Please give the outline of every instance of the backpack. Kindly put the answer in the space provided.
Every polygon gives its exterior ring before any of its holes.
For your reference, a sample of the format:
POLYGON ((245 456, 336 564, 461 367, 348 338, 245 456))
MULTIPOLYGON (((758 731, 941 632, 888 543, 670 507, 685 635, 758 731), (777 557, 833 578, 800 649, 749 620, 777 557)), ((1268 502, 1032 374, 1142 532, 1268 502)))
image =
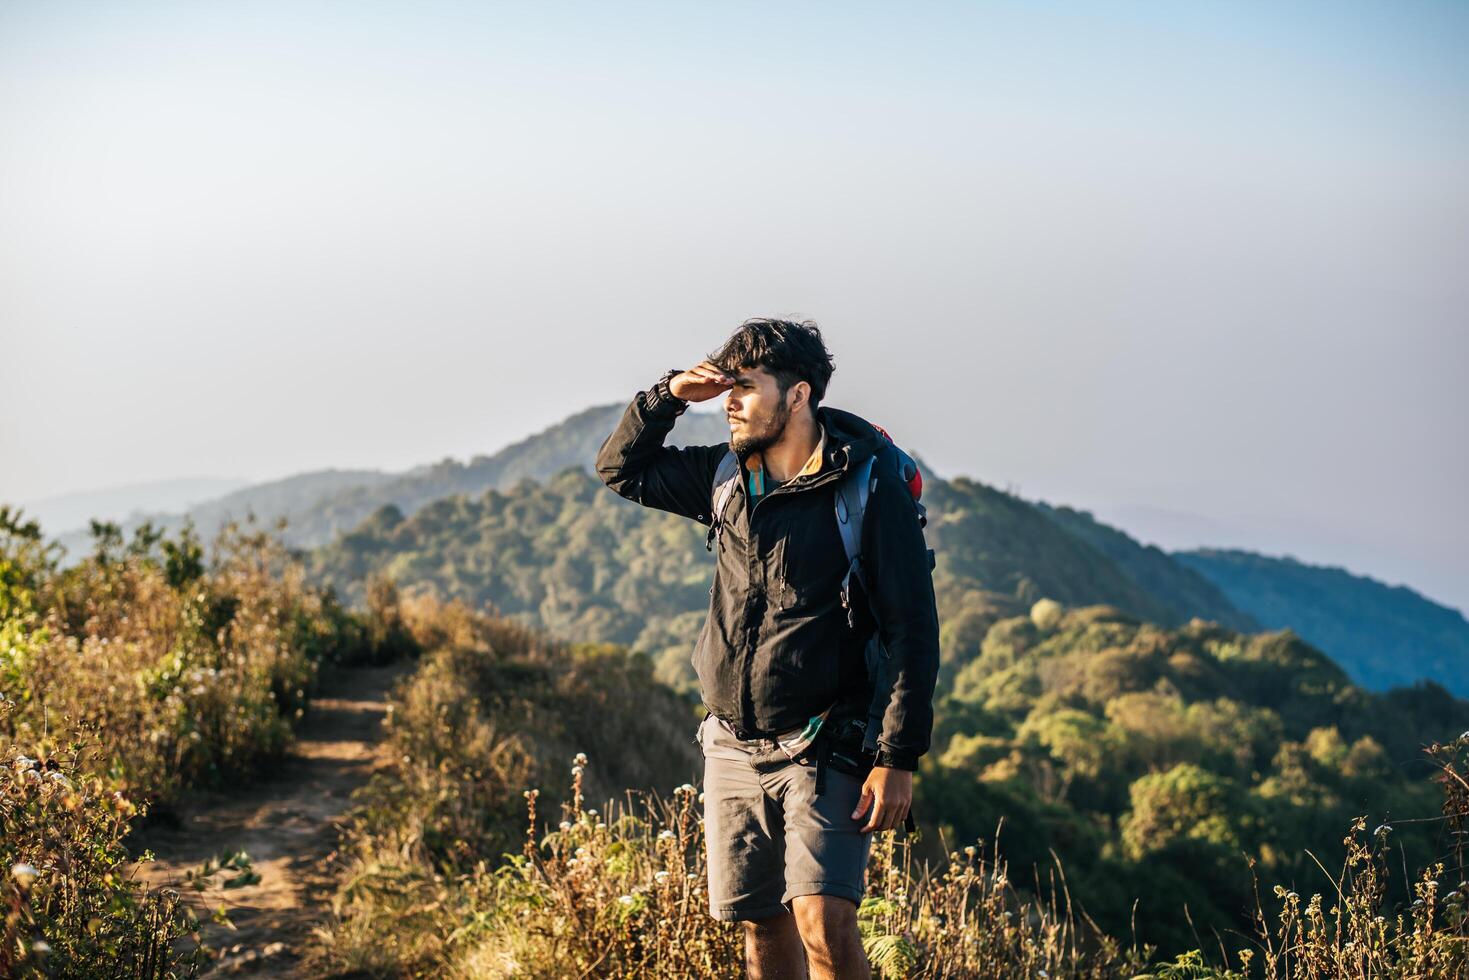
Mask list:
MULTIPOLYGON (((838 484, 834 500, 836 520, 849 564, 841 585, 841 603, 847 611, 849 626, 856 628, 856 610, 851 595, 851 584, 854 579, 861 585, 864 597, 871 596, 861 560, 862 531, 867 514, 867 504, 877 480, 876 467, 887 467, 898 474, 909 491, 921 528, 926 527, 926 510, 921 501, 922 477, 915 460, 895 444, 886 430, 873 424, 884 441, 876 453, 864 460, 838 484)), ((864 655, 869 677, 875 683, 866 721, 862 751, 875 755, 884 715, 893 684, 891 656, 881 641, 881 629, 873 629, 864 646, 864 655)), ((712 522, 706 538, 706 550, 712 550, 722 528, 723 515, 740 477, 739 461, 731 449, 720 461, 713 480, 713 501, 712 522)), ((931 571, 936 562, 934 549, 927 548, 928 564, 931 571)), ((874 623, 878 616, 869 601, 868 608, 874 623)))

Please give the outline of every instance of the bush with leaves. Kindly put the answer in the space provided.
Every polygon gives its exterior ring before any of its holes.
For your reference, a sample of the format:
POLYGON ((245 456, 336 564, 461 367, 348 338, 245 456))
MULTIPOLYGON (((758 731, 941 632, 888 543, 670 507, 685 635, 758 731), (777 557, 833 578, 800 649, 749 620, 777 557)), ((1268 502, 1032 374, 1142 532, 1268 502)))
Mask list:
MULTIPOLYGON (((5 919, 0 931, 0 976, 106 978, 123 976, 148 980, 193 976, 205 958, 198 941, 195 918, 171 890, 149 891, 128 876, 127 867, 132 860, 123 843, 131 820, 146 811, 146 803, 138 804, 77 768, 77 760, 95 754, 83 741, 32 757, 13 744, 0 743, 0 907, 5 919)), ((14 706, 8 701, 0 705, 0 718, 14 706)))
POLYGON ((77 732, 93 728, 105 736, 89 745, 98 757, 81 761, 84 769, 104 776, 112 787, 138 798, 166 801, 187 786, 215 785, 252 772, 285 749, 323 661, 347 659, 372 642, 371 625, 342 610, 331 596, 307 586, 300 565, 271 533, 229 525, 218 535, 210 562, 189 528, 168 540, 144 524, 126 544, 114 525, 96 522, 94 554, 72 568, 61 569, 36 524, 0 507, 0 693, 15 704, 0 731, 39 752, 49 751, 77 732))

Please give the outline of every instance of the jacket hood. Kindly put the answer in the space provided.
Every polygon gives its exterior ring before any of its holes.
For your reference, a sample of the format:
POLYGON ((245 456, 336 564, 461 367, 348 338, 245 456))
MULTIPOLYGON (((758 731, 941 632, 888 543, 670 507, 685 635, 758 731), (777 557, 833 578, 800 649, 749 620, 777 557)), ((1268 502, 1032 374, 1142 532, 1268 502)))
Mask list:
POLYGON ((827 455, 829 459, 845 450, 845 462, 849 464, 858 463, 875 454, 886 440, 874 426, 862 417, 846 411, 820 405, 815 411, 816 419, 826 427, 828 435, 827 455))

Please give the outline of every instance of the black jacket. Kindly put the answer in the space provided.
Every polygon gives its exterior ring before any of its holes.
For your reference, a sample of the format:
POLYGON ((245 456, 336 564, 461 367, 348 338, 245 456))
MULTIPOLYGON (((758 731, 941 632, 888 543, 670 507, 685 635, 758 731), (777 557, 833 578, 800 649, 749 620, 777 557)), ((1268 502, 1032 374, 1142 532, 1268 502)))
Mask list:
MULTIPOLYGON (((865 717, 872 689, 862 650, 874 620, 862 614, 853 629, 840 602, 840 589, 847 562, 833 511, 836 485, 845 469, 875 452, 884 437, 859 416, 821 406, 815 411, 828 436, 820 470, 794 478, 758 500, 751 514, 743 477, 726 509, 708 615, 692 657, 708 711, 747 731, 766 735, 794 730, 837 701, 854 716, 865 717)), ((870 499, 863 540, 863 560, 873 593, 863 602, 855 585, 856 608, 876 611, 895 670, 895 682, 882 725, 879 763, 912 770, 931 742, 933 693, 939 664, 939 627, 927 549, 912 499, 898 474, 879 469, 878 483, 870 499)), ((730 444, 676 448, 662 445, 688 403, 669 395, 666 380, 637 395, 598 452, 597 467, 600 478, 622 497, 711 525, 713 477, 730 444)))

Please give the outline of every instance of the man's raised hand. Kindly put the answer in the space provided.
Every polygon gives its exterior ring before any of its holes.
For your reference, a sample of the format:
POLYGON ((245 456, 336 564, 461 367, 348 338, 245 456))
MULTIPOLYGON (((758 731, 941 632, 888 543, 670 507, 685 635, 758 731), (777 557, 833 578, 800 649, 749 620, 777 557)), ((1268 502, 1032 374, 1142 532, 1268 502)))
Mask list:
POLYGON ((730 388, 734 383, 734 379, 708 361, 702 361, 697 366, 673 377, 669 383, 669 389, 674 397, 691 402, 701 402, 717 396, 730 388))

